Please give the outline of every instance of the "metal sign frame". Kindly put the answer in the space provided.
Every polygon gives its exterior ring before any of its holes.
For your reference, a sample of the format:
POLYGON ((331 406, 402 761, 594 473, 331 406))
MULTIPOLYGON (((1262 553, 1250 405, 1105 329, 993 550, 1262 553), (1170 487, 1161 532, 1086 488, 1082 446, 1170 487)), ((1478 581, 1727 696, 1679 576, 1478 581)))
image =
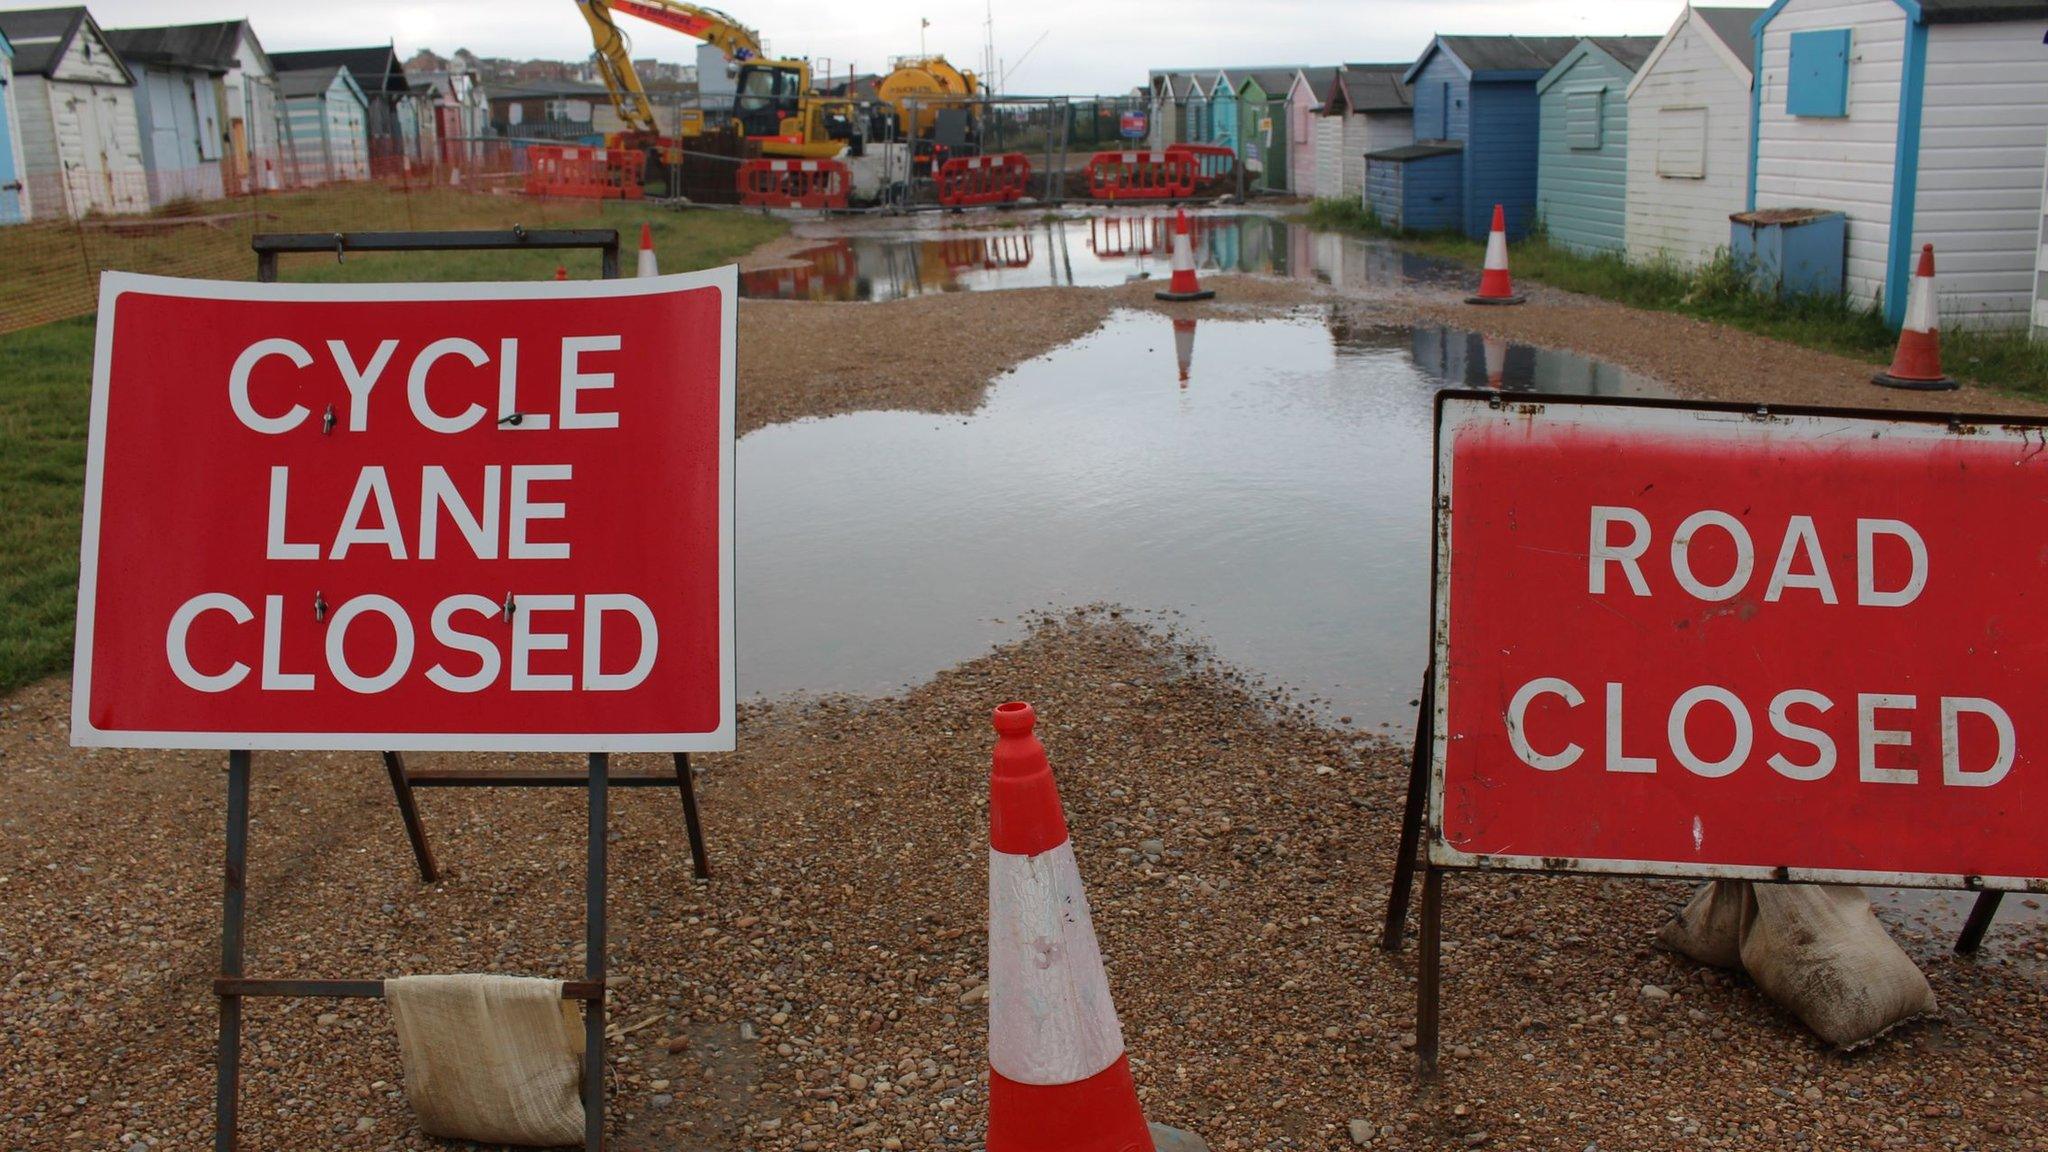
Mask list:
MULTIPOLYGON (((589 753, 585 772, 409 771, 398 751, 384 751, 382 756, 422 882, 433 883, 440 875, 417 809, 414 787, 584 787, 588 794, 585 894, 586 935, 583 979, 562 982, 563 998, 585 1001, 582 1099, 585 1115, 584 1152, 601 1152, 604 1147, 607 974, 607 837, 610 787, 677 787, 680 791, 695 877, 710 879, 688 753, 673 753, 674 773, 612 775, 608 752, 589 753)), ((215 1152, 235 1152, 238 1140, 242 1000, 247 997, 382 998, 382 979, 256 979, 244 974, 244 934, 252 751, 229 751, 220 974, 212 984, 219 1003, 215 1152)), ((531 249, 600 250, 604 279, 619 278, 619 238, 616 230, 528 230, 517 227, 508 231, 263 234, 252 237, 260 283, 276 282, 279 253, 333 253, 339 261, 349 251, 416 251, 531 249)))
POLYGON ((2048 418, 1566 395, 1521 398, 1490 391, 1450 389, 1437 393, 1432 430, 1431 662, 1424 674, 1401 829, 1381 942, 1384 951, 1400 951, 1416 870, 1423 872, 1418 928, 1417 1043, 1418 1073, 1426 1079, 1436 1076, 1439 1052, 1441 983, 1441 917, 1445 874, 1455 872, 1628 876, 1649 879, 1736 879, 1767 883, 1848 883, 1968 890, 1980 894, 1953 947, 1956 954, 1976 953, 2006 891, 2041 891, 2048 885, 2023 878, 1851 872, 1783 867, 1697 866, 1621 861, 1479 856, 1459 852, 1442 841, 1441 815, 1449 677, 1446 655, 1450 565, 1449 464, 1442 449, 1445 412, 1452 404, 1476 404, 1533 417, 1550 408, 1618 408, 1699 413, 1731 420, 1826 418, 1886 421, 1931 440, 1947 436, 1980 436, 1988 427, 2048 438, 2048 418))

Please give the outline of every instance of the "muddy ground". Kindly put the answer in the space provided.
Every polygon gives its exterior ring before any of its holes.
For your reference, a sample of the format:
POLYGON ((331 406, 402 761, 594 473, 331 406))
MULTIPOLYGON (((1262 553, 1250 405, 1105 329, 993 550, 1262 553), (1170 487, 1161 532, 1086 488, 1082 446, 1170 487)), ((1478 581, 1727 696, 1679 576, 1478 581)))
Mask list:
MULTIPOLYGON (((1098 610, 1045 620, 1028 636, 893 699, 788 701, 743 710, 738 753, 699 758, 713 880, 693 881, 676 799, 660 789, 613 794, 614 1061, 609 1082, 614 1146, 656 1152, 977 1148, 985 1109, 985 788, 991 707, 1009 697, 1033 700, 1061 785, 1138 1082, 1153 1119, 1198 1131, 1217 1149, 1305 1149, 1370 1148, 1629 1149, 2038 1148, 2048 1144, 2034 1070, 2047 1061, 2040 926, 2000 922, 1979 960, 1957 960, 1916 923, 1896 925, 1935 985, 1941 1010, 1853 1056, 1830 1053, 1751 985, 1655 951, 1651 936, 1687 889, 1668 883, 1457 877, 1448 886, 1444 1079, 1425 1087, 1412 1077, 1413 949, 1389 956, 1375 947, 1404 784, 1404 751, 1298 708, 1186 644, 1098 610)), ((67 747, 68 685, 56 678, 0 701, 0 1038, 0 1148, 195 1149, 210 1145, 223 774, 217 753, 80 752, 67 747)), ((469 970, 564 976, 580 974, 583 809, 578 793, 429 791, 423 813, 448 877, 419 885, 375 757, 336 753, 257 757, 247 970, 261 976, 355 976, 469 970)), ((1115 307, 1150 307, 1150 285, 925 297, 879 305, 744 303, 742 427, 871 406, 967 412, 1006 367, 1088 331, 1115 307)), ((1371 321, 1428 318, 1610 358, 1700 396, 1881 404, 1864 365, 1660 316, 1543 292, 1518 311, 1464 310, 1448 287, 1353 300, 1306 282, 1227 277, 1204 309, 1341 308, 1371 321)), ((445 1148, 413 1131, 386 1012, 376 1002, 251 1002, 243 1107, 247 1149, 445 1148)), ((506 758, 436 756, 431 767, 500 765, 506 758)))

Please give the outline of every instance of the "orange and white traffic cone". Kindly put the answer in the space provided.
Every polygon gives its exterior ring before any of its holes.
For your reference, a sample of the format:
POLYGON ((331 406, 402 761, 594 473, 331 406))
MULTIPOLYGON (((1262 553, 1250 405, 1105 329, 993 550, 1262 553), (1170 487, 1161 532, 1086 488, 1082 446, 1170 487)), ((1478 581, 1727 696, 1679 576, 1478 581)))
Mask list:
POLYGON ((1178 377, 1181 388, 1186 389, 1190 379, 1191 365, 1196 325, 1197 321, 1191 317, 1186 318, 1175 318, 1172 322, 1178 371, 1178 377))
POLYGON ((1927 243, 1922 249, 1916 272, 1911 281, 1904 320, 1891 369, 1873 376, 1873 383, 1888 387, 1917 390, 1945 390, 1958 388, 1957 382, 1942 373, 1939 354, 1938 311, 1935 293, 1933 245, 1927 243))
POLYGON ((1477 294, 1467 298, 1465 303, 1481 305, 1509 305, 1525 303, 1525 297, 1514 292, 1509 271, 1506 228, 1503 206, 1495 204, 1480 286, 1477 294))
POLYGON ((569 275, 565 265, 559 263, 553 278, 557 281, 565 281, 569 279, 569 275))
POLYGON ((997 707, 990 797, 989 1112, 985 1152, 1155 1152, 1155 1145, 1139 1103, 1062 808, 1043 745, 1033 733, 1035 715, 1029 703, 1011 702, 997 707))
POLYGON ((1157 299, 1165 301, 1191 301, 1209 299, 1215 297, 1215 292, 1200 287, 1185 210, 1177 209, 1173 240, 1170 288, 1154 293, 1157 299))
POLYGON ((644 222, 637 260, 636 276, 645 278, 659 275, 651 231, 651 225, 644 222))

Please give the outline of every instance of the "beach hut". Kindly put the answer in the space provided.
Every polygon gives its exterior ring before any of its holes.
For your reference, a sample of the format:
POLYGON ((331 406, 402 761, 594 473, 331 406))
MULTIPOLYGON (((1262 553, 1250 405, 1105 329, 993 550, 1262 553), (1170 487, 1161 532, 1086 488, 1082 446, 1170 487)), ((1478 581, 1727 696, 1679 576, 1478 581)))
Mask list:
POLYGON ((1286 192, 1288 175, 1288 123, 1285 100, 1296 70, 1292 67, 1240 70, 1237 90, 1240 154, 1249 176, 1248 187, 1275 192, 1286 192))
POLYGON ((317 69, 339 66, 348 70, 368 109, 369 146, 373 170, 380 176, 396 175, 403 169, 431 163, 438 148, 435 138, 433 105, 437 98, 432 87, 413 88, 393 48, 389 44, 369 47, 280 52, 272 57, 279 71, 317 69))
POLYGON ((223 161, 224 177, 232 191, 246 191, 252 186, 270 190, 280 187, 284 113, 274 65, 247 20, 224 25, 234 31, 231 49, 222 81, 226 102, 227 153, 223 161))
POLYGON ((78 218, 90 212, 117 213, 147 210, 148 188, 138 127, 133 75, 108 44, 103 33, 84 7, 0 11, 0 31, 14 46, 12 93, 21 135, 22 174, 35 215, 78 218))
POLYGON ((1368 192, 1398 198, 1392 201, 1369 199, 1369 206, 1383 218, 1411 218, 1420 194, 1434 196, 1446 166, 1457 166, 1459 230, 1476 239, 1489 231, 1494 204, 1504 206, 1510 236, 1525 235, 1533 222, 1536 206, 1540 109, 1534 85, 1579 43, 1573 37, 1438 36, 1402 77, 1414 89, 1414 147, 1375 154, 1382 166, 1427 162, 1431 172, 1414 179, 1387 171, 1374 180, 1369 157, 1368 192), (1446 146, 1462 153, 1454 160, 1447 157, 1446 146))
POLYGON ((1366 205, 1386 227, 1415 232, 1453 232, 1463 230, 1466 219, 1464 193, 1464 147, 1461 142, 1419 141, 1406 145, 1376 151, 1365 156, 1366 205))
POLYGON ((1749 28, 1763 9, 1686 7, 1625 90, 1630 147, 1627 155, 1625 250, 1630 261, 1668 261, 1684 268, 1700 265, 1729 244, 1728 215, 1745 207, 1749 164, 1749 123, 1753 46, 1749 28))
POLYGON ((1177 84, 1178 74, 1170 72, 1153 72, 1149 81, 1151 100, 1149 129, 1154 146, 1161 148, 1178 140, 1179 120, 1177 84))
POLYGON ((1622 254, 1625 249, 1628 134, 1626 88, 1658 42, 1658 37, 1595 37, 1583 39, 1537 83, 1540 118, 1537 213, 1551 242, 1576 252, 1622 254))
POLYGON ((279 89, 285 105, 287 145, 292 167, 292 182, 303 185, 368 179, 371 173, 368 127, 369 103, 346 67, 331 65, 320 68, 279 72, 279 89))
POLYGON ((2038 241, 2039 198, 2048 128, 2048 3, 2025 0, 1779 0, 1755 22, 1757 82, 1752 92, 1751 208, 1818 208, 1840 212, 1846 219, 1845 291, 1852 304, 1880 301, 1893 326, 1903 319, 1915 254, 1925 242, 1936 246, 1943 325, 2018 326, 2028 319, 2038 241))
POLYGON ((1316 122, 1322 99, 1339 69, 1333 67, 1305 67, 1296 69, 1286 96, 1287 136, 1292 145, 1289 152, 1288 190, 1298 195, 1312 197, 1322 195, 1317 185, 1316 122))
POLYGON ((1333 76, 1315 125, 1316 196, 1362 203, 1365 181, 1365 153, 1403 146, 1413 142, 1413 93, 1401 80, 1409 65, 1405 63, 1347 64, 1333 76))
POLYGON ((1183 105, 1179 111, 1180 121, 1176 142, 1205 143, 1209 140, 1209 98, 1204 78, 1196 74, 1186 74, 1175 79, 1185 93, 1183 105))
POLYGON ((106 38, 135 76, 138 123, 150 202, 155 206, 179 199, 217 199, 225 195, 222 167, 228 136, 222 121, 226 105, 224 77, 232 60, 239 29, 237 24, 193 25, 107 29, 106 38))
POLYGON ((1218 72, 1208 83, 1209 142, 1233 150, 1242 164, 1239 105, 1236 90, 1237 80, 1227 70, 1218 72))
POLYGON ((24 163, 21 147, 21 137, 14 92, 12 67, 14 51, 4 35, 0 35, 0 225, 18 223, 27 219, 30 213, 27 190, 23 179, 24 163))

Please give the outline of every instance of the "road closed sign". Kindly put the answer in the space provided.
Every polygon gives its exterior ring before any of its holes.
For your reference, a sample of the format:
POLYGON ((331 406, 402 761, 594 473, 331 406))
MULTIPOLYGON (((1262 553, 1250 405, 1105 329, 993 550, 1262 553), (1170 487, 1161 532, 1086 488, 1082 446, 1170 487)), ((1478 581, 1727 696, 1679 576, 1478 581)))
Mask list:
POLYGON ((574 283, 321 286, 200 282, 109 273, 102 282, 91 406, 74 677, 73 742, 136 747, 539 750, 590 752, 731 749, 735 706, 732 589, 735 279, 728 269, 702 274, 574 283))
POLYGON ((2048 874, 2048 516, 2048 437, 2041 426, 1828 412, 1447 394, 1438 401, 1434 744, 1430 799, 1431 861, 1440 866, 2019 888, 2048 874))

